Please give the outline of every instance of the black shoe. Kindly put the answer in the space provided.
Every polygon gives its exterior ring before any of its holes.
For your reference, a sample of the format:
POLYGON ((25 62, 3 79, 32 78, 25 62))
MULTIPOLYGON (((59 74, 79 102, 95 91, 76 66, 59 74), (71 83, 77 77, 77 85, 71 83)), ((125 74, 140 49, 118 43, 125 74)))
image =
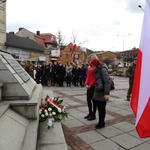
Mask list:
POLYGON ((83 118, 87 119, 91 116, 90 115, 89 113, 88 115, 83 118))
POLYGON ((105 127, 104 123, 102 126, 102 124, 98 124, 94 126, 96 127, 94 128, 99 129, 104 128, 105 127))
POLYGON ((87 120, 89 121, 94 120, 97 118, 94 116, 90 116, 87 120))

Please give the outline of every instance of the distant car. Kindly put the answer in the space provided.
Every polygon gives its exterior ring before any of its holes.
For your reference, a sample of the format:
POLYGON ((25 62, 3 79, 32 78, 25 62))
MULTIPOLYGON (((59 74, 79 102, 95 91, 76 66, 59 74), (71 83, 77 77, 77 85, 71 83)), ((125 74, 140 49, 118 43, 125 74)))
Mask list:
POLYGON ((118 69, 117 71, 116 69, 115 75, 120 76, 124 76, 126 71, 126 69, 118 69))

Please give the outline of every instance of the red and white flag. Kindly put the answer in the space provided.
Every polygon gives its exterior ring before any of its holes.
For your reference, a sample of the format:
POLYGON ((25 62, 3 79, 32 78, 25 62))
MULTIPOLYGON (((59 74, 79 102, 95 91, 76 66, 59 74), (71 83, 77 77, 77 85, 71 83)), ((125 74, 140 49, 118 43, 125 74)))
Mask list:
POLYGON ((134 80, 132 92, 131 102, 130 104, 133 111, 135 115, 136 119, 135 126, 138 133, 141 138, 143 138, 150 137, 150 0, 145 0, 145 6, 143 24, 140 43, 138 54, 138 57, 136 65, 135 75, 134 80))
POLYGON ((78 46, 74 43, 72 47, 72 59, 74 56, 75 50, 77 47, 78 46))
POLYGON ((56 103, 54 102, 52 98, 48 98, 47 101, 48 102, 51 104, 55 107, 56 107, 59 112, 61 112, 62 111, 60 106, 56 103))

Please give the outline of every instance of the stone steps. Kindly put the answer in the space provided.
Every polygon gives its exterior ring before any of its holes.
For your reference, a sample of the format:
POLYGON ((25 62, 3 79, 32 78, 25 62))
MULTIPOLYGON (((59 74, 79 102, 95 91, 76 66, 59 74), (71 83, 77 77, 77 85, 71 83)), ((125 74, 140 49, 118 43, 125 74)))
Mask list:
POLYGON ((0 140, 0 149, 3 150, 29 150, 36 150, 39 124, 39 106, 41 103, 42 90, 42 86, 38 85, 33 94, 30 100, 25 100, 9 101, 5 101, 1 100, 0 103, 0 140))
POLYGON ((25 136, 23 142, 21 149, 22 150, 36 150, 37 139, 38 135, 38 130, 39 124, 38 120, 31 120, 29 123, 28 127, 27 128, 25 136))

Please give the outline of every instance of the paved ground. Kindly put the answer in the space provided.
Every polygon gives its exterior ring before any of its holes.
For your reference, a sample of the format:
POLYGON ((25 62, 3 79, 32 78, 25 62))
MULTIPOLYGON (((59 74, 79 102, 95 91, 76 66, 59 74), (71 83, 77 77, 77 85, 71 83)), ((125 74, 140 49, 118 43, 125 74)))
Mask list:
MULTIPOLYGON (((86 91, 85 87, 65 87, 67 86, 61 87, 44 87, 43 90, 48 92, 48 90, 53 90, 55 97, 60 97, 64 99, 64 104, 67 108, 69 112, 69 117, 62 122, 63 129, 66 141, 68 145, 68 150, 150 150, 150 138, 144 139, 139 138, 136 132, 134 124, 135 120, 132 110, 130 108, 130 102, 125 101, 128 85, 128 78, 114 77, 115 85, 117 90, 111 91, 110 100, 107 105, 106 110, 107 108, 106 123, 106 127, 102 129, 95 129, 95 126, 99 119, 92 121, 88 121, 83 117, 87 115, 86 91)), ((98 114, 97 117, 98 119, 98 114)))

